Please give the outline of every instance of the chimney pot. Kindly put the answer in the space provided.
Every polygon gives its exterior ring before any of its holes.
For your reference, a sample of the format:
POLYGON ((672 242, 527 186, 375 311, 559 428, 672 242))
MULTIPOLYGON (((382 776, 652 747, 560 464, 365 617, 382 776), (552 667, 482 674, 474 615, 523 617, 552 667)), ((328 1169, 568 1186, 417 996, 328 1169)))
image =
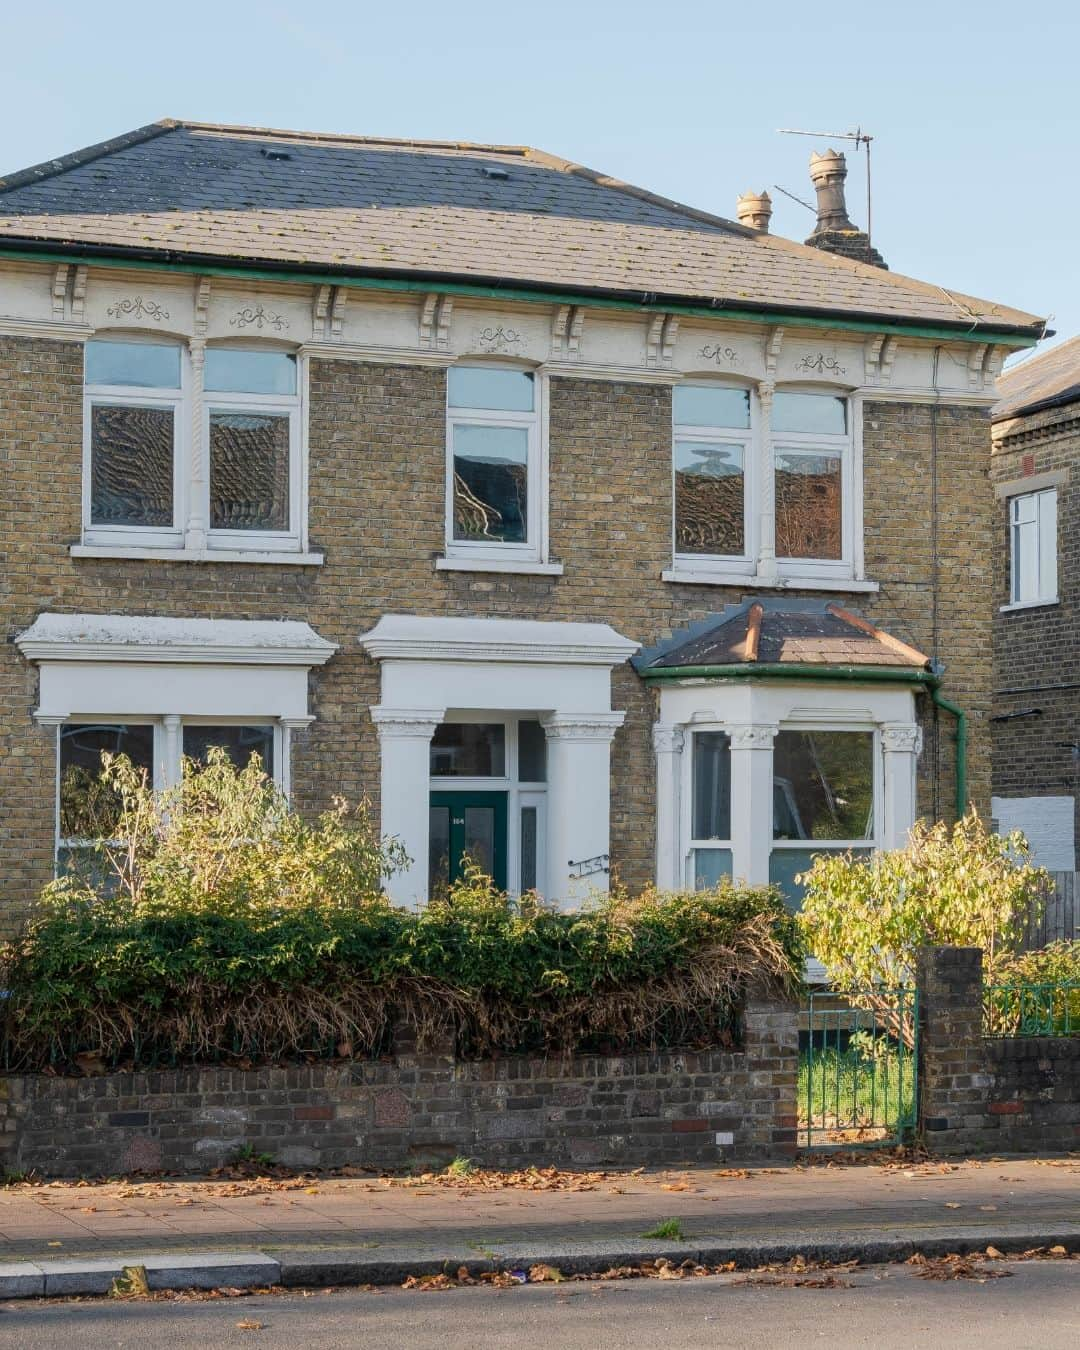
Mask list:
POLYGON ((768 233, 772 209, 771 198, 766 190, 759 194, 751 192, 740 195, 737 200, 737 218, 740 223, 750 228, 764 233, 768 233))
POLYGON ((812 153, 810 159, 810 175, 816 189, 818 214, 815 232, 856 229, 847 216, 844 185, 847 173, 846 155, 831 149, 822 154, 812 153))

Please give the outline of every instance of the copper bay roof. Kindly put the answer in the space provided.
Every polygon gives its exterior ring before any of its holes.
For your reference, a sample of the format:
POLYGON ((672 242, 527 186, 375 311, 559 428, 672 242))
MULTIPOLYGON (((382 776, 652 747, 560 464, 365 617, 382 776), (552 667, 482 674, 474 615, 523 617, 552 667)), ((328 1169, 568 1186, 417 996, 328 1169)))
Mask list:
POLYGON ((528 147, 390 140, 165 121, 0 179, 0 250, 73 249, 81 254, 437 281, 594 295, 643 302, 952 327, 958 334, 1041 333, 1043 322, 1034 315, 951 291, 768 234, 672 201, 528 147))
POLYGON ((837 604, 818 600, 768 598, 757 600, 748 599, 679 632, 670 639, 633 657, 632 662, 641 674, 668 669, 763 665, 881 667, 929 670, 929 657, 837 604))

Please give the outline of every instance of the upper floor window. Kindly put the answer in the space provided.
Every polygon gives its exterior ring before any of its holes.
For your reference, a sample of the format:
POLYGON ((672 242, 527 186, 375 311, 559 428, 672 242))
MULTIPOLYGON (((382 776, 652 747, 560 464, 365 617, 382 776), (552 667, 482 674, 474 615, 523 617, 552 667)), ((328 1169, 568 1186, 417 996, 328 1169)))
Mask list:
POLYGON ((201 369, 193 366, 181 344, 96 338, 85 345, 84 544, 108 547, 282 551, 300 550, 303 537, 300 397, 296 356, 285 351, 259 348, 208 347, 201 369), (201 401, 201 419, 192 415, 201 401))
POLYGON ((856 484, 851 400, 831 393, 778 390, 773 394, 767 446, 758 402, 749 389, 718 384, 678 385, 673 392, 674 579, 708 574, 758 574, 763 538, 770 521, 763 513, 771 475, 776 568, 782 577, 851 577, 855 567, 856 484))
POLYGON ((847 399, 828 394, 776 391, 772 411, 772 441, 775 490, 775 534, 777 559, 840 561, 844 556, 844 502, 850 442, 847 399))
POLYGON ((1057 600, 1057 496, 1056 487, 1011 497, 1009 503, 1011 566, 1010 603, 1015 604, 1051 603, 1057 600))
POLYGON ((542 488, 537 379, 530 371, 484 366, 454 366, 448 370, 447 555, 515 558, 539 561, 542 555, 542 488))

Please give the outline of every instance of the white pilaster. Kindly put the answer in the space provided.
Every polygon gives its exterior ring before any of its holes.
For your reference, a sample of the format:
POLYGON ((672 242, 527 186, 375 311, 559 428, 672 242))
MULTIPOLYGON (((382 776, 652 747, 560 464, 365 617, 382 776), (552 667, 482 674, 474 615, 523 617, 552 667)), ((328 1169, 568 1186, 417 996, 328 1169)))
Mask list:
POLYGON ((399 839, 410 859, 407 869, 392 876, 387 883, 387 893, 396 904, 411 905, 426 898, 429 860, 429 814, 430 742, 436 728, 443 720, 445 709, 403 709, 374 706, 370 711, 380 740, 381 776, 381 835, 399 839))
POLYGON ((905 848, 916 814, 916 762, 922 747, 922 730, 917 724, 893 722, 881 726, 881 742, 884 766, 884 816, 882 845, 885 850, 905 848))
POLYGON ((775 724, 756 723, 729 726, 731 749, 731 826, 733 877, 752 885, 768 884, 772 837, 773 767, 773 744, 778 728, 775 724))
POLYGON ((759 430, 757 471, 759 483, 759 497, 757 580, 764 584, 775 584, 778 574, 775 539, 775 479, 771 424, 775 385, 767 380, 758 386, 759 414, 759 430))
POLYGON ((547 864, 548 899, 569 909, 593 890, 606 890, 610 881, 607 869, 610 846, 610 743, 626 714, 620 711, 583 714, 553 712, 541 718, 546 733, 548 773, 547 864))
POLYGON ((204 417, 204 387, 206 338, 194 337, 189 341, 191 390, 190 399, 191 428, 189 434, 192 460, 185 526, 185 550, 203 552, 207 545, 209 493, 209 454, 204 417))
POLYGON ((182 720, 179 714, 167 714, 162 719, 162 731, 158 741, 159 749, 158 763, 154 766, 155 787, 166 788, 175 786, 181 782, 183 741, 182 732, 182 720))
POLYGON ((653 728, 653 742, 656 758, 656 784, 657 800, 656 823, 656 884, 663 889, 683 889, 682 848, 680 838, 680 808, 681 760, 685 742, 683 727, 658 722, 653 728))

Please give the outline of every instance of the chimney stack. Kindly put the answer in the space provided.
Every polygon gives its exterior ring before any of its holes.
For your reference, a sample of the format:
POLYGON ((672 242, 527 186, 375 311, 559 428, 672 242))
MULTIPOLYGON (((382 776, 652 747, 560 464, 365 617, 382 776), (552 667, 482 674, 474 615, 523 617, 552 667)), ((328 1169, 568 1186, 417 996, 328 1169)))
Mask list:
POLYGON ((817 195, 817 220, 813 234, 805 241, 808 245, 888 270, 881 254, 873 248, 866 232, 858 230, 848 217, 845 198, 845 183, 847 168, 845 155, 830 148, 824 154, 812 153, 810 159, 810 173, 817 195))
POLYGON ((759 194, 750 192, 740 195, 737 200, 737 218, 740 223, 750 228, 767 234, 772 211, 771 198, 766 190, 759 194))

